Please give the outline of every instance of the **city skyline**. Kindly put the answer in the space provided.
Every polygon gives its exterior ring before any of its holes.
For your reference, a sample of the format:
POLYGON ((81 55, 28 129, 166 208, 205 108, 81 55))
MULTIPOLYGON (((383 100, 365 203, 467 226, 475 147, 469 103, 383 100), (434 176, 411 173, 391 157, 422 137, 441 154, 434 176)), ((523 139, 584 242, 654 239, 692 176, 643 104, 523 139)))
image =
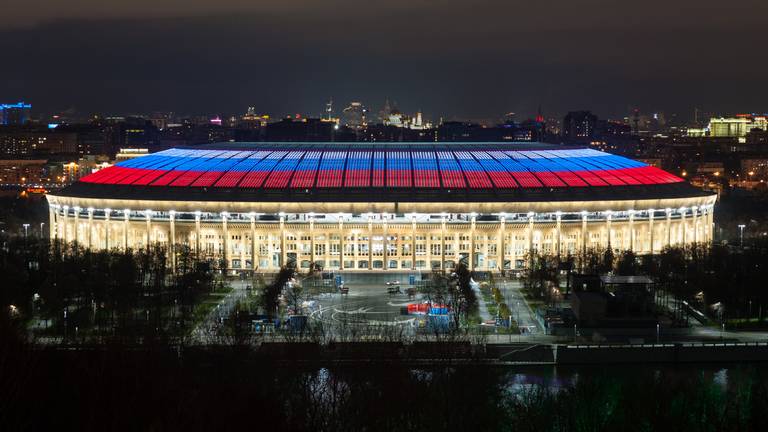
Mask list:
POLYGON ((450 1, 437 5, 421 2, 406 8, 402 2, 362 9, 345 0, 322 4, 266 5, 247 6, 244 2, 230 1, 215 9, 200 2, 166 3, 148 9, 143 2, 132 2, 130 8, 110 4, 108 13, 90 1, 79 1, 66 11, 49 1, 41 1, 37 12, 14 2, 0 23, 0 46, 9 65, 0 72, 0 92, 6 100, 30 100, 40 111, 59 111, 74 107, 83 112, 238 112, 249 106, 273 113, 320 113, 329 96, 342 103, 361 101, 376 109, 388 98, 433 118, 492 119, 511 111, 530 118, 541 105, 547 114, 588 108, 606 118, 622 118, 633 106, 645 111, 659 110, 693 117, 693 107, 706 111, 761 111, 767 92, 751 83, 758 81, 767 61, 753 53, 759 51, 762 26, 758 19, 768 8, 763 2, 749 1, 731 6, 731 14, 715 14, 715 2, 647 2, 636 8, 593 1, 577 5, 557 2, 539 5, 509 5, 490 2, 469 6, 450 1))
POLYGON ((764 84, 767 0, 650 0, 629 3, 612 0, 462 0, 364 2, 349 0, 5 0, 0 10, 0 388, 1 432, 57 429, 194 431, 252 429, 278 431, 739 431, 760 430, 768 408, 768 103, 764 84))

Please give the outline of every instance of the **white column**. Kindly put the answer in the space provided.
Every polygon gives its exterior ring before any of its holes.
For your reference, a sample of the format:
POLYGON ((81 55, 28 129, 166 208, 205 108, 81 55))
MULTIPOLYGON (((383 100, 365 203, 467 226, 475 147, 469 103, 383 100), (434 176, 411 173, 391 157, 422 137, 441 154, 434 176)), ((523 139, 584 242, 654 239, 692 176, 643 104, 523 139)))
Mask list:
POLYGON ((373 270, 372 265, 373 257, 372 253, 373 237, 373 223, 372 218, 373 217, 369 216, 368 221, 368 270, 373 270))
POLYGON ((316 259, 315 252, 315 237, 314 222, 314 218, 310 217, 309 223, 310 231, 310 263, 314 263, 316 259))
POLYGON ((671 216, 672 210, 668 208, 666 210, 666 229, 667 245, 669 248, 672 244, 671 225, 671 216))
POLYGON ((88 215, 88 222, 87 227, 88 231, 87 236, 88 247, 89 249, 93 249, 93 217, 94 209, 90 207, 87 209, 88 215))
POLYGON ((445 269, 446 254, 445 249, 446 224, 446 217, 443 215, 441 218, 441 260, 440 269, 444 271, 445 269))
POLYGON ((280 231, 280 248, 281 260, 280 265, 283 266, 287 265, 286 239, 285 236, 285 216, 281 214, 279 223, 280 231))
POLYGON ((612 226, 611 221, 612 223, 612 211, 608 210, 610 211, 605 212, 606 218, 606 227, 607 233, 606 244, 606 248, 610 249, 614 248, 612 246, 612 231, 611 233, 612 226))
POLYGON ((698 224, 699 220, 698 215, 698 208, 695 206, 693 206, 692 209, 693 234, 693 241, 694 243, 698 243, 698 224))
POLYGON ((510 270, 516 269, 516 260, 517 262, 516 248, 518 228, 515 225, 510 231, 510 239, 509 243, 510 245, 510 270))
POLYGON ((649 249, 651 254, 655 253, 654 252, 654 221, 655 211, 654 209, 650 209, 648 210, 649 214, 649 227, 650 245, 649 249))
POLYGON ((471 217, 471 231, 470 244, 469 265, 469 269, 472 270, 474 269, 475 248, 476 248, 475 244, 476 230, 476 216, 473 214, 471 217))
POLYGON ((227 272, 230 267, 229 258, 229 237, 228 230, 227 219, 229 215, 227 212, 221 212, 222 223, 223 239, 223 249, 224 271, 225 276, 227 272))
POLYGON ((461 233, 457 232, 453 232, 454 252, 454 260, 455 258, 454 268, 459 262, 460 253, 461 247, 460 249, 461 242, 460 237, 462 233, 463 235, 465 231, 462 228, 461 233))
POLYGON ((255 223, 255 214, 251 213, 250 216, 250 223, 251 245, 251 260, 252 264, 251 268, 255 271, 258 265, 258 252, 256 236, 255 223))
POLYGON ((201 212, 196 210, 195 215, 195 252, 199 260, 200 255, 201 239, 201 212))
POLYGON ((534 253, 533 238, 533 230, 535 213, 529 212, 531 213, 528 213, 528 251, 529 255, 534 253))
POLYGON ((124 212, 124 219, 123 242, 123 250, 127 250, 130 246, 128 241, 129 237, 130 211, 129 209, 124 209, 123 214, 124 212))
MULTIPOLYGON (((239 237, 238 241, 240 253, 240 270, 243 271, 247 269, 246 262, 246 236, 244 230, 237 230, 239 237)), ((240 227, 239 223, 236 227, 240 227)))
POLYGON ((105 228, 105 250, 109 251, 110 245, 110 223, 111 209, 108 208, 104 210, 105 216, 104 226, 105 228))
POLYGON ((634 223, 634 219, 635 211, 633 210, 629 210, 629 237, 630 235, 629 244, 629 249, 633 251, 635 251, 635 246, 634 223))
POLYGON ((586 256, 587 244, 588 240, 587 225, 587 216, 588 218, 587 212, 582 212, 582 220, 581 235, 581 239, 582 259, 586 256))
POLYGON ((345 239, 345 235, 343 227, 343 216, 339 215, 338 225, 339 239, 339 269, 344 271, 344 257, 345 239))
POLYGON ((81 209, 77 206, 73 208, 74 212, 74 242, 79 243, 80 239, 79 238, 79 213, 81 209))
POLYGON ((147 249, 149 249, 151 241, 151 221, 152 213, 154 213, 150 210, 146 210, 145 212, 146 220, 146 245, 147 249))
POLYGON ((68 217, 69 207, 67 206, 63 206, 62 209, 63 210, 62 217, 62 227, 60 236, 65 243, 69 241, 68 230, 69 226, 68 221, 68 217))
POLYGON ((684 247, 686 243, 687 231, 687 227, 686 214, 687 210, 686 208, 682 208, 680 209, 681 213, 681 217, 682 237, 682 244, 684 247))
MULTIPOLYGON (((53 240, 57 239, 56 224, 56 212, 53 206, 49 206, 49 237, 53 240)), ((42 225, 41 227, 41 237, 42 235, 42 225)))
POLYGON ((501 215, 500 220, 500 225, 498 233, 497 256, 498 268, 502 271, 504 270, 505 252, 505 243, 504 239, 505 233, 505 227, 506 217, 501 215))
POLYGON ((384 214, 382 223, 383 239, 383 270, 387 270, 389 268, 388 261, 388 225, 387 216, 388 215, 384 214))
POLYGON ((559 211, 557 212, 556 213, 556 252, 558 257, 560 257, 561 253, 561 212, 559 211))
POLYGON ((171 210, 169 213, 169 245, 168 250, 170 257, 171 271, 175 273, 176 266, 175 243, 176 243, 175 230, 175 211, 171 210))
POLYGON ((412 270, 416 270, 416 241, 415 237, 416 233, 416 221, 415 216, 412 216, 411 242, 412 250, 411 249, 412 266, 412 270))

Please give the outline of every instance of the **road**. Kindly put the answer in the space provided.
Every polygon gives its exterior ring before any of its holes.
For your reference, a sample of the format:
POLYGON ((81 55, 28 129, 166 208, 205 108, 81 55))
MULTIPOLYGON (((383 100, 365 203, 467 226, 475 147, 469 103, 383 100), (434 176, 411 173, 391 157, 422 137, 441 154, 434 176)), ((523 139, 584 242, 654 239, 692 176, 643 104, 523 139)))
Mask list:
POLYGON ((497 285, 500 289, 503 296, 513 315, 513 319, 517 321, 519 327, 527 329, 523 335, 539 335, 544 334, 544 330, 538 320, 537 320, 533 311, 526 300, 522 292, 522 283, 518 280, 505 280, 497 281, 497 285))

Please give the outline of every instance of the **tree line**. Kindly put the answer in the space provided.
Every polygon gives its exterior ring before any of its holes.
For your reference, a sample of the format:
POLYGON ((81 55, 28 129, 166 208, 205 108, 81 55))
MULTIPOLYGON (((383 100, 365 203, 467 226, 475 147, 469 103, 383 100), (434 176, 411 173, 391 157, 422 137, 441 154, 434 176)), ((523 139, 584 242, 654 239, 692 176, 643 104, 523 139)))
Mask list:
POLYGON ((768 279, 768 240, 761 238, 750 239, 743 247, 719 244, 696 244, 667 247, 653 254, 639 255, 630 250, 616 252, 610 249, 590 249, 578 256, 532 253, 527 256, 527 266, 522 273, 523 283, 533 297, 551 301, 552 286, 565 291, 581 288, 569 286, 568 276, 574 273, 589 275, 612 274, 626 276, 650 276, 654 281, 657 289, 665 291, 678 299, 701 305, 712 318, 727 319, 751 317, 764 320, 768 304, 768 293, 762 284, 768 279))
POLYGON ((181 245, 176 246, 176 267, 169 269, 168 250, 162 245, 152 245, 148 248, 121 250, 92 250, 75 243, 66 243, 59 240, 34 239, 12 236, 3 238, 0 249, 0 270, 5 278, 0 295, 0 303, 12 306, 18 315, 37 320, 29 325, 41 329, 42 334, 73 335, 77 332, 108 335, 140 335, 149 332, 153 333, 184 334, 194 320, 194 310, 203 297, 221 285, 222 281, 214 277, 209 264, 198 259, 188 247, 181 245))

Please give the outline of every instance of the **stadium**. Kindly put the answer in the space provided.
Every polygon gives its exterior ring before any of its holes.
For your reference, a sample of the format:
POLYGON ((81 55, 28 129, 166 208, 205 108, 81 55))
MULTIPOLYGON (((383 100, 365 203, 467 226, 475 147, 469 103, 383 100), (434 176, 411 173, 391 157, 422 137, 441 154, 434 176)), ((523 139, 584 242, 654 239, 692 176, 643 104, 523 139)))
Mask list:
POLYGON ((670 246, 712 241, 714 195, 694 188, 682 179, 645 163, 587 148, 511 143, 223 143, 186 148, 175 148, 121 162, 87 176, 64 189, 48 195, 51 237, 76 242, 90 248, 140 248, 157 243, 168 247, 173 262, 182 244, 198 256, 218 263, 232 273, 254 270, 272 272, 290 261, 305 269, 313 263, 327 270, 364 271, 425 271, 450 269, 463 258, 474 271, 498 271, 524 268, 528 252, 576 256, 592 248, 630 249, 642 255, 670 246))

